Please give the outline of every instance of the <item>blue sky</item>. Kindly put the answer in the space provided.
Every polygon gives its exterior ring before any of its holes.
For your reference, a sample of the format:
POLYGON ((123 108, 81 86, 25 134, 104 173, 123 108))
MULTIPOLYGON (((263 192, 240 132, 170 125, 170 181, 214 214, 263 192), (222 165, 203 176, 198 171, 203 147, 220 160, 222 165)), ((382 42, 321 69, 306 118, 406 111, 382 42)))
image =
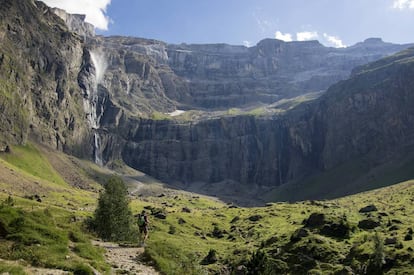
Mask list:
POLYGON ((317 39, 325 45, 338 47, 351 45, 371 37, 381 37, 385 41, 399 43, 409 43, 414 42, 414 0, 69 0, 43 0, 51 6, 58 6, 72 13, 87 13, 87 20, 97 26, 97 33, 105 35, 123 35, 157 39, 171 43, 226 43, 240 45, 254 45, 263 38, 276 38, 288 41, 317 39))

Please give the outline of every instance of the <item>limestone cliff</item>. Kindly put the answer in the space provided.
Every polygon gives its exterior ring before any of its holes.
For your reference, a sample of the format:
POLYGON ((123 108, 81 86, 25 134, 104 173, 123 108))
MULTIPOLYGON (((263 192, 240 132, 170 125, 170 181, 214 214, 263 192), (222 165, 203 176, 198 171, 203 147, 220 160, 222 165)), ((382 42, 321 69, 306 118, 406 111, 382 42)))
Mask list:
MULTIPOLYGON (((285 42, 273 39, 265 39, 253 47, 233 46, 224 44, 206 45, 169 45, 168 50, 169 64, 177 75, 187 80, 188 92, 191 96, 182 101, 188 105, 206 108, 225 108, 255 105, 259 103, 268 104, 284 98, 290 98, 302 94, 313 92, 323 91, 336 82, 347 78, 354 67, 373 61, 406 48, 407 46, 385 43, 378 39, 369 39, 352 47, 343 49, 329 48, 325 47, 316 41, 294 42, 285 42)), ((166 86, 167 92, 175 87, 166 86)))
MULTIPOLYGON (((387 163, 398 163, 405 158, 414 158, 414 107, 413 89, 414 57, 414 48, 356 70, 350 79, 335 84, 320 98, 277 116, 267 117, 243 116, 227 117, 196 122, 184 122, 169 120, 158 121, 145 119, 131 121, 126 124, 128 128, 120 131, 122 139, 122 158, 129 164, 165 181, 191 185, 196 182, 223 183, 236 181, 242 185, 278 186, 282 184, 299 182, 310 176, 326 172, 344 164, 363 161, 363 168, 345 172, 353 172, 355 180, 377 167, 387 163)), ((333 182, 327 190, 319 190, 320 193, 342 188, 333 182)), ((339 173, 338 178, 346 176, 339 173)), ((304 198, 297 195, 296 199, 304 198)))
POLYGON ((407 50, 383 59, 379 59, 411 46, 386 43, 379 39, 370 39, 345 49, 326 48, 316 41, 288 43, 268 38, 249 48, 222 44, 200 45, 172 45, 159 41, 139 38, 94 36, 90 26, 84 23, 81 15, 72 16, 30 0, 19 1, 5 0, 0 7, 0 142, 5 143, 23 143, 30 139, 62 150, 89 158, 102 165, 118 159, 159 179, 191 189, 199 183, 228 185, 249 190, 254 186, 271 187, 291 185, 357 161, 364 163, 364 169, 352 172, 355 176, 353 180, 386 163, 399 163, 402 159, 413 156, 413 101, 412 95, 413 49, 407 50), (265 105, 269 112, 235 115, 229 108, 250 108, 265 105), (303 98, 294 98, 311 92, 319 92, 320 98, 304 102, 303 98), (176 118, 165 115, 177 109, 187 110, 189 114, 176 118))
POLYGON ((77 76, 82 59, 83 47, 79 37, 68 30, 64 23, 45 5, 41 2, 27 1, 2 1, 0 9, 0 117, 1 142, 18 143, 25 143, 28 137, 53 147, 73 151, 84 143, 89 130, 83 117, 82 102, 83 95, 77 83, 77 76))

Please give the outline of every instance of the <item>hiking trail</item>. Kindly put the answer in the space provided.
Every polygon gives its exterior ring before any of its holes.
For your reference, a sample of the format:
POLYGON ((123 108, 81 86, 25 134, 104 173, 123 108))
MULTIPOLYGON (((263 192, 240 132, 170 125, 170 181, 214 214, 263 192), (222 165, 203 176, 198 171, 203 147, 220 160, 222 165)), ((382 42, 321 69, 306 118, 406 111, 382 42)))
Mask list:
POLYGON ((144 252, 144 248, 140 247, 123 247, 118 244, 110 242, 96 241, 91 241, 94 245, 102 247, 106 249, 105 255, 106 261, 110 264, 114 273, 121 272, 121 274, 125 274, 158 275, 159 273, 152 267, 143 263, 142 260, 142 256, 144 252))

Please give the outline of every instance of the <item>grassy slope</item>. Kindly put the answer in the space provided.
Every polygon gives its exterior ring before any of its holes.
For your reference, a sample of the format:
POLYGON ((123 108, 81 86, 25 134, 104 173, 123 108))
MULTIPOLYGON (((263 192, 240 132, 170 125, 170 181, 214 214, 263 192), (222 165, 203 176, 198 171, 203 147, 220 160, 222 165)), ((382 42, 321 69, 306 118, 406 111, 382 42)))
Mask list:
MULTIPOLYGON (((65 181, 53 167, 45 156, 33 145, 12 147, 12 154, 0 154, 0 201, 2 201, 0 208, 0 218, 1 226, 7 233, 3 234, 4 240, 0 242, 0 258, 10 260, 20 260, 16 262, 0 262, 0 270, 8 271, 12 274, 24 274, 27 265, 81 272, 89 270, 91 272, 91 267, 102 272, 109 271, 109 265, 105 263, 102 250, 91 245, 90 241, 91 237, 83 229, 83 220, 93 211, 97 196, 96 193, 73 187, 65 181)), ((97 182, 90 185, 97 189, 97 182)))
MULTIPOLYGON (((236 208, 204 196, 173 190, 165 191, 159 186, 146 188, 152 192, 140 190, 130 204, 134 214, 146 207, 154 212, 161 211, 166 214, 166 220, 151 216, 151 228, 146 253, 165 274, 197 274, 224 273, 238 265, 247 265, 252 253, 260 249, 269 257, 274 265, 285 273, 331 274, 348 266, 359 272, 374 253, 375 233, 383 241, 394 237, 397 243, 384 246, 385 256, 392 265, 387 272, 393 274, 400 272, 414 272, 411 267, 414 261, 414 244, 412 240, 404 240, 414 222, 414 208, 412 204, 414 197, 414 181, 409 181, 397 185, 330 201, 307 201, 299 203, 278 203, 256 208, 236 208), (296 230, 303 227, 302 222, 312 213, 323 213, 327 220, 333 221, 344 218, 351 228, 349 238, 334 238, 323 235, 316 229, 308 229, 309 235, 296 242, 290 240, 296 230), (358 229, 358 222, 368 218, 380 221, 380 226, 373 230, 358 229), (218 262, 207 265, 199 264, 212 248, 217 252, 218 262), (360 214, 358 209, 373 203, 379 210, 368 214, 360 214), (309 259, 310 266, 300 262, 302 258, 309 259), (250 221, 251 216, 259 216, 259 221, 250 221)), ((99 188, 90 176, 95 175, 97 179, 105 178, 105 171, 96 172, 92 165, 58 153, 48 152, 33 146, 13 147, 11 155, 0 154, 0 200, 5 202, 11 193, 14 206, 3 205, 0 209, 0 220, 9 233, 5 241, 0 242, 0 258, 7 260, 24 259, 26 264, 70 270, 86 269, 91 266, 103 272, 109 268, 103 259, 103 252, 89 243, 92 237, 82 230, 82 219, 93 212, 99 188), (42 203, 25 198, 36 194, 40 196, 42 203), (72 187, 83 181, 83 189, 72 187), (77 217, 75 222, 70 222, 73 217, 77 217), (23 221, 23 226, 16 226, 23 221)), ((25 266, 19 262, 0 261, 0 271, 12 270, 11 274, 23 274, 25 266)), ((132 179, 128 184, 135 189, 132 179)))
MULTIPOLYGON (((224 271, 225 267, 246 262, 254 251, 261 249, 271 255, 272 251, 280 250, 285 252, 275 258, 286 263, 287 270, 293 270, 300 261, 288 255, 305 252, 305 256, 317 259, 313 272, 333 273, 349 265, 356 270, 362 270, 370 257, 374 254, 374 237, 377 231, 382 242, 388 238, 396 238, 397 243, 385 246, 385 255, 390 262, 400 258, 405 259, 396 261, 389 272, 414 272, 411 266, 414 260, 414 244, 412 240, 403 241, 413 222, 414 209, 411 205, 414 193, 414 181, 409 181, 398 185, 336 200, 317 202, 308 201, 292 204, 280 203, 258 208, 232 208, 227 205, 197 196, 183 195, 176 198, 154 197, 145 199, 147 201, 133 200, 133 209, 138 211, 147 206, 164 209, 167 214, 167 220, 153 219, 152 230, 147 252, 157 263, 160 269, 169 274, 198 274, 224 271), (298 242, 291 242, 290 238, 296 230, 303 227, 302 222, 312 213, 323 213, 328 221, 334 221, 346 216, 346 222, 350 227, 350 237, 344 239, 332 238, 319 234, 317 230, 312 230, 309 236, 298 242), (369 217, 380 222, 380 226, 373 230, 363 230, 358 228, 358 222, 369 217), (219 259, 217 263, 205 266, 199 264, 211 248, 216 250, 219 259), (358 213, 359 209, 370 204, 375 204, 379 211, 368 214, 358 213), (222 239, 211 236, 215 227, 224 232, 222 239), (259 215, 263 218, 256 222, 248 220, 253 215, 259 215), (182 212, 183 207, 189 208, 191 213, 182 212), (184 220, 184 225, 177 222, 180 218, 184 220), (231 222, 237 216, 237 221, 231 222)), ((296 269, 294 274, 307 273, 310 269, 296 269)))

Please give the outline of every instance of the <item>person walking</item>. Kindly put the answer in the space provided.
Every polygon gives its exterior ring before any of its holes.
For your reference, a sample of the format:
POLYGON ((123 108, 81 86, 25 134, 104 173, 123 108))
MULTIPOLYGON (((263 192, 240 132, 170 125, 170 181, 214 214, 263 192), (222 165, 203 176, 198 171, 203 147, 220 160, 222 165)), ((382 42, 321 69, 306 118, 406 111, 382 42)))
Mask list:
POLYGON ((140 235, 140 244, 141 246, 145 246, 145 241, 147 240, 149 232, 148 228, 149 224, 149 219, 144 209, 138 216, 138 224, 140 235))

